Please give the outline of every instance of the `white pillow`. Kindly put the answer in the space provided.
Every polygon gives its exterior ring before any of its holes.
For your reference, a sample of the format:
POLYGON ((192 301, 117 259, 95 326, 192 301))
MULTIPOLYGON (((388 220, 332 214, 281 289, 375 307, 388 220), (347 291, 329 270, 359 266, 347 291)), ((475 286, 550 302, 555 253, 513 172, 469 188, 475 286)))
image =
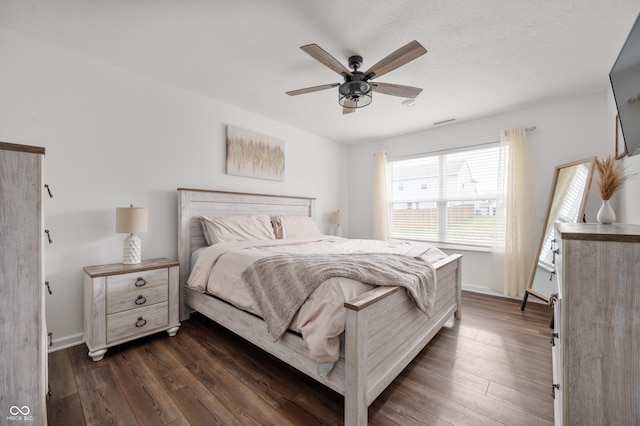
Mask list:
POLYGON ((322 235, 315 222, 311 217, 305 216, 278 216, 274 222, 274 228, 277 238, 281 239, 312 236, 322 235))
POLYGON ((207 246, 213 245, 209 235, 205 219, 203 218, 205 217, 200 217, 200 222, 203 233, 207 246))
POLYGON ((226 242, 257 240, 274 240, 275 238, 269 215, 254 215, 252 216, 226 216, 210 218, 206 216, 203 216, 211 244, 226 242))

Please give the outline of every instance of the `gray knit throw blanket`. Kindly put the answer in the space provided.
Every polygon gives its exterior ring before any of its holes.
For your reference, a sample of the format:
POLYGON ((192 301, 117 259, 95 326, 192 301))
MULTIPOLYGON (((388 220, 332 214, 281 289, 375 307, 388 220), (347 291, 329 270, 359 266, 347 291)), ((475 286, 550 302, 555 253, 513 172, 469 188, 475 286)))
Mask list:
POLYGON ((313 254, 275 255, 257 260, 242 272, 242 277, 257 305, 267 325, 267 329, 276 342, 286 330, 295 314, 311 293, 323 282, 334 277, 350 278, 368 284, 382 286, 403 286, 419 309, 429 317, 432 315, 436 284, 434 268, 427 262, 421 259, 399 254, 356 253, 354 254, 313 254))

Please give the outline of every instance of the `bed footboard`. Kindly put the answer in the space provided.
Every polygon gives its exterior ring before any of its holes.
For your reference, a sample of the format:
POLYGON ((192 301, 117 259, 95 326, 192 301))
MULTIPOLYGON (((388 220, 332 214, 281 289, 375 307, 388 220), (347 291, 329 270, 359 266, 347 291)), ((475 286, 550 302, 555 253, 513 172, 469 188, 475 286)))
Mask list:
POLYGON ((437 265, 437 288, 434 314, 428 319, 415 305, 400 287, 379 287, 345 303, 346 311, 345 346, 345 425, 366 425, 368 407, 426 345, 453 314, 460 319, 461 271, 461 255, 447 257, 447 262, 437 265))

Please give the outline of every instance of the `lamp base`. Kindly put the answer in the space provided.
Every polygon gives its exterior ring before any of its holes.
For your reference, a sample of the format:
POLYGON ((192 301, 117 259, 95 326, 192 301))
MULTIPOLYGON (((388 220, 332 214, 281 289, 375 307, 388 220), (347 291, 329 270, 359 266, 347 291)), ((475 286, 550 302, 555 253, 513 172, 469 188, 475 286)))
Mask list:
POLYGON ((125 238, 123 245, 123 264, 136 264, 141 263, 141 240, 136 236, 132 234, 125 238))
POLYGON ((334 231, 335 236, 342 237, 342 226, 338 224, 335 227, 335 233, 334 231))

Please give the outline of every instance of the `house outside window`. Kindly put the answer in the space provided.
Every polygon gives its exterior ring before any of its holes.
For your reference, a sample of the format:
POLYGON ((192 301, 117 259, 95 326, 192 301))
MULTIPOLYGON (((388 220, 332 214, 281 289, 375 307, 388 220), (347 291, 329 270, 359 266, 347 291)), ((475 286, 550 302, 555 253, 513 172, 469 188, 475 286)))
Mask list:
POLYGON ((495 143, 461 151, 448 151, 407 159, 391 161, 389 171, 392 191, 390 206, 391 238, 427 241, 437 244, 446 244, 473 247, 492 247, 496 214, 498 179, 499 145, 495 143), (401 181, 403 190, 398 190, 401 181))

